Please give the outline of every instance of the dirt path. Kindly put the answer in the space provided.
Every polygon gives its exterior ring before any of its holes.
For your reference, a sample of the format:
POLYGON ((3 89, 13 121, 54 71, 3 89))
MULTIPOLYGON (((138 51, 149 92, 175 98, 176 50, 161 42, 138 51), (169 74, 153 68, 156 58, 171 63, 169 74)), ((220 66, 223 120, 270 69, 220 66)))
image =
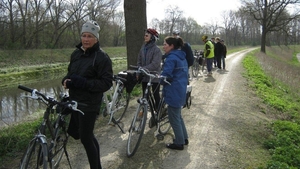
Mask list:
MULTIPOLYGON (((96 136, 100 144, 102 165, 104 169, 191 169, 221 169, 254 168, 258 167, 260 163, 264 161, 264 157, 268 156, 268 152, 263 149, 259 136, 264 134, 264 125, 268 122, 268 118, 260 112, 260 101, 247 86, 247 81, 242 76, 243 68, 241 62, 245 54, 253 49, 249 49, 244 51, 228 55, 226 59, 226 71, 218 71, 214 70, 213 77, 200 76, 198 79, 194 79, 190 82, 193 87, 192 94, 192 105, 190 109, 183 109, 183 116, 188 131, 190 144, 182 151, 172 150, 165 148, 165 144, 172 142, 173 131, 166 135, 164 141, 157 141, 153 133, 155 129, 149 129, 147 124, 145 134, 137 152, 133 157, 128 158, 125 153, 128 134, 121 133, 117 127, 113 127, 106 124, 109 119, 101 117, 99 121, 99 125, 95 131, 96 136)), ((89 169, 89 167, 85 152, 80 142, 70 139, 70 143, 68 147, 72 166, 76 169, 89 169)), ((131 106, 123 123, 126 132, 129 126, 134 106, 131 106)), ((60 169, 68 168, 64 158, 60 169)), ((135 99, 130 103, 135 105, 135 99)))

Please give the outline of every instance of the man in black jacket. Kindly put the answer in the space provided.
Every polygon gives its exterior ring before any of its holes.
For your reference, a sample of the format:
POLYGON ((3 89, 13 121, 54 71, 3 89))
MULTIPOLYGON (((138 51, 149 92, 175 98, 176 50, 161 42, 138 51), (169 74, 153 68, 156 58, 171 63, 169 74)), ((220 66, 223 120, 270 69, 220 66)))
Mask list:
POLYGON ((214 50, 215 54, 215 57, 217 61, 217 64, 218 70, 221 70, 221 58, 223 57, 224 51, 224 47, 221 43, 220 40, 222 40, 218 37, 216 37, 215 52, 214 50))

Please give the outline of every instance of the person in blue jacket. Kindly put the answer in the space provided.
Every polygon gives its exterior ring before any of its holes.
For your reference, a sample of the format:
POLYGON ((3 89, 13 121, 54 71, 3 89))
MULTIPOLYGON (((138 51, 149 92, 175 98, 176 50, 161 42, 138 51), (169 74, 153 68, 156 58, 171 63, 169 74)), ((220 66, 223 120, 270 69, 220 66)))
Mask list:
POLYGON ((183 47, 183 40, 179 37, 168 36, 164 39, 163 48, 165 55, 165 59, 161 75, 167 77, 167 78, 171 85, 162 82, 163 87, 163 91, 162 93, 165 100, 166 104, 168 104, 168 110, 169 120, 175 136, 175 138, 172 143, 166 145, 167 148, 178 150, 184 150, 184 145, 188 145, 188 136, 186 128, 181 113, 182 106, 185 104, 186 96, 186 92, 188 81, 188 65, 185 57, 186 53, 180 49, 183 47))

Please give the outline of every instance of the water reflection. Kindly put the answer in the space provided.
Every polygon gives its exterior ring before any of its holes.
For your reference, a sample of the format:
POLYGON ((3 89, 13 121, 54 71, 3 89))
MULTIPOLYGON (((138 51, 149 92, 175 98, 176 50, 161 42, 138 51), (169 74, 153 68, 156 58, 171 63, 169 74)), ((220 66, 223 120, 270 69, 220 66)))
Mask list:
MULTIPOLYGON (((0 107, 0 127, 7 126, 28 119, 33 116, 37 116, 33 113, 39 112, 37 111, 45 109, 45 104, 40 101, 30 99, 26 97, 32 95, 27 92, 17 88, 17 86, 14 88, 9 88, 2 91, 0 96, 1 100, 0 107)), ((24 85, 30 88, 36 89, 42 93, 46 94, 47 96, 57 98, 61 92, 65 92, 60 83, 61 78, 52 80, 34 83, 24 85)))
MULTIPOLYGON (((18 88, 17 84, 16 86, 2 90, 0 88, 0 100, 1 98, 0 107, 0 128, 6 126, 7 126, 27 120, 31 119, 37 116, 37 112, 43 113, 46 107, 46 105, 40 101, 30 99, 22 96, 30 95, 31 94, 18 88)), ((60 78, 59 76, 54 79, 44 80, 37 82, 23 85, 30 88, 36 89, 42 93, 50 97, 58 98, 59 94, 66 91, 62 87, 61 83, 62 75, 60 78)), ((121 68, 116 68, 118 69, 113 71, 116 73, 124 69, 121 68)))

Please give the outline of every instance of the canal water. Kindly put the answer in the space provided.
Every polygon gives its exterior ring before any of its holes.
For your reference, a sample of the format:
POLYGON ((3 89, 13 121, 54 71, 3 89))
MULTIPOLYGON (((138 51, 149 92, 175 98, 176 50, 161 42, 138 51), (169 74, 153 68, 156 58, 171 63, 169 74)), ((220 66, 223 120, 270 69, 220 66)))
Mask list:
MULTIPOLYGON (((35 100, 25 97, 31 94, 27 92, 20 89, 19 90, 17 85, 10 88, 0 89, 0 100, 1 98, 0 107, 0 128, 18 123, 32 119, 41 115, 38 113, 43 113, 46 107, 46 105, 40 101, 35 100)), ((61 84, 61 80, 63 76, 54 79, 48 80, 44 80, 24 85, 25 86, 34 89, 36 89, 42 93, 50 97, 58 98, 61 93, 66 93, 67 91, 63 88, 61 84)), ((114 70, 114 74, 124 69, 119 68, 116 70, 114 70)))

